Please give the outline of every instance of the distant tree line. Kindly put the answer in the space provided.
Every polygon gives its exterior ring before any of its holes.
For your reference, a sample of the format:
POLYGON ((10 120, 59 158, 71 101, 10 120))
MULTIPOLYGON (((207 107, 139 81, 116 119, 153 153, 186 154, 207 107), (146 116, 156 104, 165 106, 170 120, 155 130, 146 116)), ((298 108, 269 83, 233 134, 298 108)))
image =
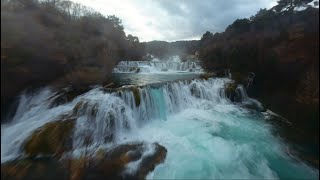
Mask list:
POLYGON ((171 56, 176 56, 174 55, 180 56, 180 58, 184 61, 185 61, 191 56, 195 54, 199 47, 199 41, 197 40, 193 40, 191 41, 177 41, 173 42, 159 41, 151 41, 146 43, 146 52, 150 54, 157 58, 164 60, 168 59, 171 56))

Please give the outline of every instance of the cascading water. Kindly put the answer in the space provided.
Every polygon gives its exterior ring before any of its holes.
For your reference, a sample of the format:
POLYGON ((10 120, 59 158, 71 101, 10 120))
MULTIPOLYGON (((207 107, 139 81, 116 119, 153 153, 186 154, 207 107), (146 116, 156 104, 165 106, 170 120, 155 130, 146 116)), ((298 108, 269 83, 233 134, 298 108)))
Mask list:
POLYGON ((242 104, 249 105, 253 105, 258 108, 257 109, 261 111, 262 109, 263 111, 263 107, 262 104, 258 101, 249 97, 247 94, 245 89, 243 85, 239 84, 236 89, 237 96, 240 97, 240 100, 242 104))
POLYGON ((166 61, 122 61, 114 68, 113 72, 116 73, 150 73, 169 72, 202 72, 202 68, 200 67, 198 62, 181 62, 179 58, 178 57, 174 57, 166 61))
MULTIPOLYGON (((229 101, 224 94, 224 85, 232 80, 225 78, 215 78, 217 79, 182 81, 171 83, 166 83, 156 87, 149 85, 142 87, 120 88, 118 92, 108 93, 101 88, 96 88, 77 97, 71 102, 54 107, 50 106, 54 93, 48 87, 33 95, 24 94, 21 98, 18 110, 12 121, 1 126, 1 163, 5 162, 21 155, 23 143, 34 130, 48 122, 57 120, 62 114, 72 114, 77 117, 74 135, 74 144, 81 140, 77 135, 89 130, 94 136, 94 142, 99 142, 103 144, 117 144, 135 141, 158 142, 166 147, 168 152, 164 163, 157 166, 153 172, 149 174, 148 178, 161 179, 228 179, 241 178, 245 179, 306 178, 319 178, 319 172, 289 155, 287 151, 288 147, 279 139, 272 135, 272 126, 264 121, 264 115, 258 112, 253 113, 229 101)), ((246 96, 244 87, 239 86, 238 90, 244 103, 251 99, 246 96)))

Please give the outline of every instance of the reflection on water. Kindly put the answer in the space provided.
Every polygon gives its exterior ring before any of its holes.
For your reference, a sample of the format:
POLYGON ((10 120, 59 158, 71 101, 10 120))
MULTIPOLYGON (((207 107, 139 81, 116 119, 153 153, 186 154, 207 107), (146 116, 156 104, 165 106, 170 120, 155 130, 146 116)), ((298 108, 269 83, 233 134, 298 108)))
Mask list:
POLYGON ((117 86, 128 85, 143 85, 153 83, 165 82, 170 81, 181 80, 185 80, 197 78, 199 77, 200 73, 188 73, 184 72, 178 73, 180 72, 176 73, 162 73, 150 74, 130 73, 113 73, 112 77, 114 82, 117 86))

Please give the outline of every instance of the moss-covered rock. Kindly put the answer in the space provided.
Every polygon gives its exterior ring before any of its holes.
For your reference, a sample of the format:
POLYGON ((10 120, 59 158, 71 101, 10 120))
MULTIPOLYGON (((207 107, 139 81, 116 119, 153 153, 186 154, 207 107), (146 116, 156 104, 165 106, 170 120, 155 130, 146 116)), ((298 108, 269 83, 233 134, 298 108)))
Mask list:
POLYGON ((247 75, 248 74, 237 72, 232 72, 231 79, 233 80, 238 84, 244 84, 246 83, 247 75))
POLYGON ((34 179, 49 180, 58 178, 64 180, 68 179, 75 180, 116 179, 145 179, 146 175, 156 167, 160 163, 164 161, 167 152, 166 148, 156 143, 152 144, 155 153, 149 154, 144 154, 149 151, 145 147, 151 147, 143 143, 136 143, 122 144, 107 150, 99 149, 94 156, 81 156, 75 159, 66 158, 58 160, 52 157, 29 158, 17 160, 5 163, 1 165, 1 176, 5 179, 21 179, 25 180, 30 179, 34 179), (137 171, 130 173, 125 172, 128 163, 140 160, 137 171))
POLYGON ((75 119, 69 119, 65 120, 61 120, 53 122, 50 122, 41 127, 34 132, 32 134, 26 141, 24 145, 24 152, 29 156, 33 157, 41 154, 52 155, 59 158, 65 152, 71 150, 72 146, 72 141, 71 137, 75 123, 75 119))
POLYGON ((58 176, 60 180, 67 180, 69 179, 68 175, 67 170, 60 162, 52 158, 47 158, 43 157, 41 158, 30 159, 25 159, 17 160, 2 164, 1 167, 1 179, 12 180, 31 180, 29 179, 36 180, 56 180, 58 176))
POLYGON ((236 93, 236 89, 238 85, 235 81, 233 81, 231 82, 226 84, 224 88, 225 93, 226 97, 230 99, 233 102, 235 102, 237 98, 236 99, 237 94, 236 93))
POLYGON ((81 101, 79 102, 74 106, 73 110, 73 114, 76 115, 80 115, 84 114, 86 109, 88 105, 88 102, 81 101))
POLYGON ((145 178, 149 172, 153 171, 156 166, 164 161, 166 156, 167 152, 166 148, 162 146, 157 143, 154 143, 155 147, 155 153, 152 154, 144 157, 141 162, 139 168, 136 173, 135 176, 139 178, 137 179, 145 179, 145 178))
POLYGON ((97 168, 92 170, 94 176, 95 174, 95 178, 99 177, 112 178, 117 178, 121 177, 125 179, 145 179, 146 175, 151 171, 153 171, 156 166, 164 161, 167 152, 166 148, 156 143, 153 144, 154 148, 154 153, 147 155, 142 155, 146 152, 145 144, 141 143, 134 143, 132 144, 126 144, 120 145, 106 152, 104 158, 99 161, 97 168), (138 166, 138 170, 129 174, 124 172, 128 163, 139 160, 140 159, 142 160, 138 166))
POLYGON ((140 104, 141 97, 140 96, 139 88, 134 86, 129 89, 132 91, 132 92, 134 96, 135 100, 136 107, 137 106, 141 105, 140 104))
POLYGON ((70 102, 75 98, 80 95, 90 90, 89 86, 85 86, 87 87, 84 87, 76 89, 72 87, 69 87, 61 89, 53 96, 48 99, 52 101, 51 102, 50 106, 53 107, 70 102))
POLYGON ((199 78, 202 79, 208 80, 210 78, 215 77, 215 73, 204 73, 200 75, 199 78))

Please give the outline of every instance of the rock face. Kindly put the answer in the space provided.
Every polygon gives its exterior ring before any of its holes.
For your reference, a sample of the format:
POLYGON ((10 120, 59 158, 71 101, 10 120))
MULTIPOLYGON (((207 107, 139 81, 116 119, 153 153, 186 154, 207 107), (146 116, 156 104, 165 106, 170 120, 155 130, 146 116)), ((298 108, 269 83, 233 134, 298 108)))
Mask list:
POLYGON ((108 150, 99 150, 94 157, 80 157, 76 159, 63 159, 59 161, 54 158, 48 157, 44 158, 44 157, 33 159, 29 158, 29 159, 16 160, 11 162, 5 163, 1 165, 1 177, 5 179, 21 179, 25 180, 30 179, 40 179, 47 180, 55 179, 58 177, 63 180, 66 179, 88 180, 105 179, 144 179, 149 172, 153 171, 156 166, 164 161, 167 151, 165 148, 157 143, 150 144, 140 143, 129 143, 120 145, 119 145, 108 150), (130 162, 139 162, 135 170, 128 171, 127 167, 130 162), (148 148, 153 148, 152 154, 148 150, 148 148))
POLYGON ((51 158, 47 158, 41 157, 43 158, 31 159, 27 159, 17 160, 7 163, 1 165, 1 179, 12 180, 55 180, 57 179, 66 180, 70 179, 69 176, 67 169, 58 161, 51 158))
POLYGON ((139 88, 134 86, 130 88, 135 98, 136 107, 137 106, 141 105, 140 104, 140 97, 139 88))
POLYGON ((79 89, 76 89, 72 87, 68 87, 61 89, 53 96, 48 99, 51 99, 52 101, 50 106, 53 107, 66 103, 70 102, 71 101, 76 97, 79 95, 84 93, 91 89, 87 86, 79 89))
POLYGON ((24 145, 24 152, 29 156, 33 157, 41 154, 46 155, 51 155, 59 157, 65 152, 71 150, 72 146, 72 142, 71 137, 75 123, 75 119, 69 119, 65 120, 61 120, 53 122, 48 123, 41 127, 32 134, 27 140, 24 145))

